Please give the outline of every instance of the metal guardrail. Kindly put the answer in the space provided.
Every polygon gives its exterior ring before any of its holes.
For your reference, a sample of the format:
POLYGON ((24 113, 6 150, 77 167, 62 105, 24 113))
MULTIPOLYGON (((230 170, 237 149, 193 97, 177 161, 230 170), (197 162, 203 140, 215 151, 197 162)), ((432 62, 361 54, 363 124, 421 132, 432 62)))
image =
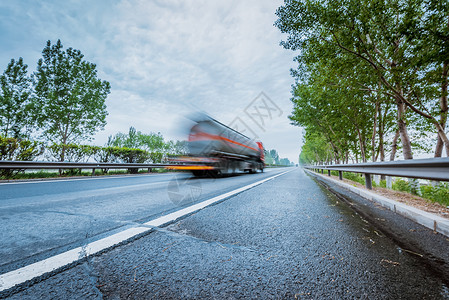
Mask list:
POLYGON ((0 169, 17 169, 21 170, 32 169, 92 169, 92 174, 94 175, 96 169, 148 169, 149 171, 153 168, 161 168, 179 166, 179 164, 159 164, 137 163, 106 163, 72 162, 49 162, 27 161, 0 161, 0 169))
POLYGON ((449 181, 449 157, 446 158, 419 159, 396 161, 382 162, 351 164, 327 165, 311 166, 305 166, 305 168, 310 169, 321 170, 322 175, 326 169, 330 177, 331 170, 338 171, 340 180, 342 180, 342 172, 348 172, 361 173, 365 174, 365 184, 368 189, 372 189, 372 183, 371 174, 410 178, 425 179, 440 181, 449 181))

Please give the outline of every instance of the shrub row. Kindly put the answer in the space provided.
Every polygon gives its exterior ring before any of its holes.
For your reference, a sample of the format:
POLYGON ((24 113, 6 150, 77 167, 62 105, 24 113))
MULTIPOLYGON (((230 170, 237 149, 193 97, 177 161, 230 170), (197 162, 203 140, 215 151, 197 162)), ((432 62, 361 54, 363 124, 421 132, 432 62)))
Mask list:
POLYGON ((64 161, 73 162, 85 162, 92 160, 97 162, 120 163, 160 163, 166 158, 163 152, 150 152, 140 149, 121 147, 104 147, 88 145, 65 144, 55 144, 47 146, 39 142, 24 140, 18 140, 14 138, 4 137, 0 135, 0 160, 33 161, 43 155, 47 161, 59 161, 62 153, 64 149, 64 161))
POLYGON ((115 147, 111 146, 107 147, 94 146, 90 145, 81 145, 71 144, 67 145, 59 144, 53 144, 47 148, 46 155, 48 160, 59 160, 60 154, 65 147, 65 157, 64 161, 77 162, 86 162, 92 159, 97 162, 120 163, 160 163, 164 158, 164 154, 161 152, 150 152, 140 149, 121 147, 115 147))
MULTIPOLYGON (((440 183, 437 185, 421 185, 420 188, 421 196, 433 202, 437 202, 445 206, 449 206, 449 183, 440 183)), ((411 192, 411 187, 409 182, 401 179, 396 179, 392 186, 392 189, 407 192, 411 192)))
MULTIPOLYGON (((12 138, 4 137, 0 135, 0 160, 8 160, 27 161, 31 161, 41 155, 44 151, 44 147, 41 143, 34 141, 23 140, 19 140, 12 138)), ((17 170, 0 169, 0 177, 10 177, 17 173, 17 170)))
MULTIPOLYGON (((419 189, 420 193, 420 196, 432 202, 436 202, 441 204, 445 206, 449 206, 449 183, 443 183, 441 182, 437 185, 420 185, 419 189)), ((397 178, 392 184, 392 189, 395 190, 416 194, 418 193, 414 192, 412 186, 408 180, 397 178)), ((363 185, 365 184, 365 179, 359 174, 347 172, 343 172, 343 177, 350 180, 357 182, 363 185)), ((386 180, 381 180, 379 186, 373 182, 373 186, 378 186, 386 188, 386 180)), ((338 176, 338 171, 331 171, 331 175, 338 176)))
POLYGON ((36 141, 20 140, 13 138, 4 137, 0 135, 0 160, 10 160, 29 161, 33 160, 44 152, 44 148, 42 144, 36 141))

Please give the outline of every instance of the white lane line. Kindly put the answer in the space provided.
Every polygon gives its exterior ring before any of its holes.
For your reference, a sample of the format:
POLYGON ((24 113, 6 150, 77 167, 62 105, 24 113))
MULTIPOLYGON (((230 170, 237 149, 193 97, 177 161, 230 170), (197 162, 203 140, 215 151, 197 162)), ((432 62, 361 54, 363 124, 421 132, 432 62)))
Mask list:
POLYGON ((155 176, 153 175, 166 176, 173 175, 173 173, 170 174, 145 174, 133 176, 127 176, 113 175, 101 177, 76 178, 68 179, 60 179, 56 178, 52 180, 38 180, 32 181, 10 182, 6 182, 0 183, 0 185, 5 185, 26 184, 47 183, 48 183, 75 181, 97 180, 113 179, 132 178, 133 178, 145 176, 155 176))
POLYGON ((157 227, 175 221, 184 216, 204 208, 212 204, 237 194, 275 178, 292 171, 289 170, 270 177, 226 193, 204 201, 202 202, 169 214, 143 224, 142 227, 137 226, 112 235, 108 237, 99 240, 54 256, 6 273, 0 275, 0 292, 31 280, 35 278, 54 271, 76 262, 81 259, 100 252, 106 249, 144 233, 153 230, 148 227, 157 227))

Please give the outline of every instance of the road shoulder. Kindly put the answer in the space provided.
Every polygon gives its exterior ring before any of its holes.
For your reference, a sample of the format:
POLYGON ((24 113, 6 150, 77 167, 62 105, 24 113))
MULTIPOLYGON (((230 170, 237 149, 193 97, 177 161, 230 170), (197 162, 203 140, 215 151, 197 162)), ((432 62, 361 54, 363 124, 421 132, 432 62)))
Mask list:
POLYGON ((381 231, 388 236, 409 253, 421 257, 428 264, 445 278, 449 278, 449 254, 447 250, 449 245, 449 224, 448 220, 421 210, 387 198, 358 188, 331 178, 305 170, 307 174, 315 178, 320 183, 342 200, 349 204, 353 209, 381 231))

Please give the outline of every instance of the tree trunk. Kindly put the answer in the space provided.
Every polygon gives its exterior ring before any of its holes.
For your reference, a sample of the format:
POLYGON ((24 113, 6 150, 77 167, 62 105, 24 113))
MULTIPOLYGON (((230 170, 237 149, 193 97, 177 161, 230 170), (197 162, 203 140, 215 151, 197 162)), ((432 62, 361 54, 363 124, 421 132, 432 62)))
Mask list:
POLYGON ((403 155, 404 159, 413 159, 413 155, 411 147, 411 142, 407 131, 407 127, 405 119, 405 107, 406 109, 404 102, 398 97, 396 97, 397 113, 397 121, 399 133, 400 135, 403 148, 403 155))
POLYGON ((385 161, 385 152, 384 143, 383 134, 380 130, 379 133, 379 149, 380 157, 380 161, 385 161))
POLYGON ((362 162, 366 162, 366 148, 361 134, 360 130, 356 124, 353 124, 356 126, 356 130, 359 142, 359 146, 360 146, 362 162))
POLYGON ((397 142, 400 135, 399 130, 397 130, 394 137, 392 145, 392 149, 390 155, 390 161, 394 161, 397 150, 397 142))
MULTIPOLYGON (((441 88, 440 107, 440 119, 439 124, 444 133, 446 125, 448 114, 448 100, 447 96, 448 84, 448 77, 449 65, 447 61, 443 63, 442 78, 441 88)), ((449 156, 449 152, 448 149, 449 145, 444 142, 440 134, 438 134, 434 157, 441 157, 444 144, 446 144, 446 156, 449 156)))
POLYGON ((376 101, 375 106, 375 112, 373 128, 373 133, 371 138, 372 156, 372 162, 375 162, 376 160, 376 154, 375 139, 377 132, 377 124, 379 109, 379 101, 376 101))
POLYGON ((444 144, 442 139, 441 138, 439 134, 437 136, 437 142, 436 144, 434 156, 435 158, 442 157, 442 152, 444 144))

